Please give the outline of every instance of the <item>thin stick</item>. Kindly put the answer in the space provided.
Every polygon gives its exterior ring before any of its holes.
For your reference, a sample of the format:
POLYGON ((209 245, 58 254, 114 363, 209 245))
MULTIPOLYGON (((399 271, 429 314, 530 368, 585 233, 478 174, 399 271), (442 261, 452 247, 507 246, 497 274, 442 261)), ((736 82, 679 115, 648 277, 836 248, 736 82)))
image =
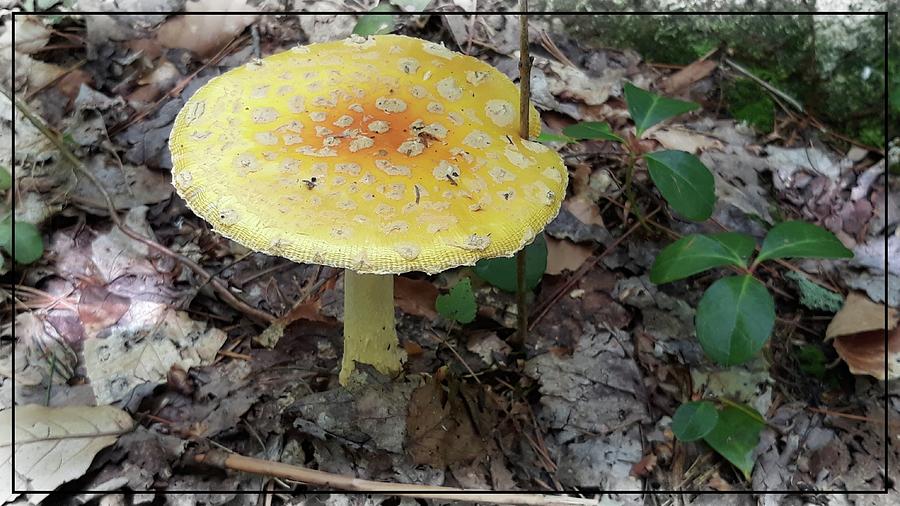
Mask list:
POLYGON ((596 501, 568 496, 555 496, 539 494, 507 494, 484 490, 478 495, 479 490, 463 489, 415 484, 391 483, 358 479, 352 476, 334 474, 292 465, 213 450, 205 454, 199 454, 194 457, 195 462, 208 464, 221 468, 292 480, 307 484, 336 490, 361 491, 383 495, 405 496, 418 498, 496 504, 556 506, 579 506, 596 505, 596 501))
MULTIPOLYGON (((530 73, 531 65, 529 53, 529 47, 527 7, 527 0, 520 0, 520 58, 519 62, 520 84, 520 136, 524 139, 529 139, 530 91, 530 73)), ((526 249, 524 248, 516 253, 516 279, 517 335, 511 344, 522 346, 527 342, 528 322, 525 275, 526 271, 526 249)))
POLYGON ((94 184, 103 197, 110 217, 116 226, 127 236, 165 255, 176 259, 187 266, 205 281, 210 280, 213 287, 225 303, 237 310, 259 321, 268 322, 274 321, 275 317, 270 314, 248 305, 233 295, 229 289, 211 275, 197 263, 185 256, 177 253, 162 245, 141 235, 127 226, 121 219, 113 202, 105 188, 91 171, 86 168, 83 164, 68 148, 59 135, 50 130, 31 110, 29 106, 16 97, 12 96, 4 89, 0 89, 5 96, 15 103, 16 108, 46 137, 52 142, 66 160, 73 165, 75 170, 94 184))

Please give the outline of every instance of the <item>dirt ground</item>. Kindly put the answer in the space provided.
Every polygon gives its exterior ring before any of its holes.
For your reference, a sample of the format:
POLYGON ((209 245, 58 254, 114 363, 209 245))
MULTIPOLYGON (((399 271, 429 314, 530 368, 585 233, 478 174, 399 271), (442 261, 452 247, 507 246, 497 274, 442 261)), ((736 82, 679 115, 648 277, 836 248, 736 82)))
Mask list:
MULTIPOLYGON (((17 219, 38 226, 44 255, 29 265, 4 264, 0 408, 17 407, 16 422, 32 416, 88 438, 43 440, 16 448, 16 489, 58 492, 13 494, 4 480, 2 498, 11 504, 193 505, 346 504, 447 504, 451 501, 360 495, 312 495, 304 484, 197 464, 194 455, 218 450, 376 481, 539 493, 566 491, 603 505, 883 505, 900 503, 899 385, 852 372, 824 333, 835 312, 806 305, 797 274, 896 308, 900 304, 895 264, 885 271, 885 257, 899 258, 897 175, 885 176, 885 153, 831 136, 789 105, 777 110, 773 133, 764 136, 732 118, 722 103, 721 87, 737 74, 713 55, 713 66, 647 65, 633 49, 586 46, 546 18, 531 20, 532 94, 546 132, 580 121, 605 121, 621 132, 630 127, 621 87, 625 81, 703 105, 647 134, 651 145, 696 153, 715 175, 719 200, 712 222, 683 222, 664 210, 653 216, 654 226, 635 227, 619 185, 624 155, 612 142, 553 143, 570 169, 569 189, 560 214, 546 229, 548 266, 530 301, 530 338, 521 349, 506 342, 515 329, 515 297, 479 280, 467 266, 432 276, 410 272, 395 279, 398 334, 409 356, 403 377, 391 379, 364 368, 361 383, 347 390, 336 382, 342 353, 343 279, 342 271, 255 253, 217 234, 173 190, 167 141, 175 116, 193 92, 223 71, 297 45, 349 37, 359 18, 355 15, 280 15, 278 2, 227 2, 229 9, 257 12, 223 18, 158 14, 16 17, 14 44, 9 13, 2 18, 3 87, 63 140, 61 150, 4 96, 2 126, 3 142, 0 165, 12 169, 14 186, 4 194, 17 219), (796 261, 760 274, 775 295, 778 318, 772 338, 756 360, 724 369, 706 359, 694 334, 694 309, 712 274, 657 287, 647 279, 654 257, 674 233, 740 231, 761 239, 772 223, 789 218, 811 221, 831 230, 856 255, 851 261, 796 261), (679 443, 671 430, 672 415, 682 401, 722 396, 757 408, 766 420, 749 479, 703 443, 679 443), (464 277, 471 277, 479 311, 470 325, 451 325, 435 311, 435 298, 464 277), (760 490, 796 492, 761 495, 641 494, 659 490, 722 492, 760 490), (119 218, 113 221, 102 191, 73 164, 85 167, 108 194, 119 218), (272 349, 264 345, 274 318, 284 326, 272 349), (846 492, 890 489, 889 497, 846 492), (117 222, 140 234, 142 241, 125 234, 117 222), (21 411, 27 405, 48 406, 49 411, 21 411)), ((517 79, 518 20, 511 15, 444 16, 399 16, 395 30, 474 55, 517 79)), ((647 210, 658 203, 645 169, 634 180, 647 210)), ((10 440, 2 440, 2 481, 12 475, 10 440)), ((180 10, 185 2, 162 0, 156 11, 180 10)), ((846 345, 851 353, 873 344, 859 339, 846 345)), ((308 9, 335 9, 332 1, 316 1, 308 9)), ((108 2, 93 0, 78 8, 105 8, 108 2)))

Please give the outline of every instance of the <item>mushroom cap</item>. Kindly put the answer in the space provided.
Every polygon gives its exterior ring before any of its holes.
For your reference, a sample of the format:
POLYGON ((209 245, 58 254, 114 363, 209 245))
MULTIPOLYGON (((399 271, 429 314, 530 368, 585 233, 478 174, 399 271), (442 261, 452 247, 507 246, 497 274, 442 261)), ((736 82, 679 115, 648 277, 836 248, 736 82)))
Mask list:
MULTIPOLYGON (((173 183, 190 208, 210 223, 217 232, 252 249, 297 261, 350 269, 362 273, 438 272, 487 257, 510 256, 527 244, 557 215, 567 186, 567 170, 556 151, 519 136, 519 90, 505 75, 478 59, 453 52, 437 44, 406 36, 383 35, 307 45, 251 62, 211 80, 190 98, 176 118, 169 142, 173 163, 173 183)), ((541 131, 538 113, 530 104, 530 134, 535 137, 541 131)))

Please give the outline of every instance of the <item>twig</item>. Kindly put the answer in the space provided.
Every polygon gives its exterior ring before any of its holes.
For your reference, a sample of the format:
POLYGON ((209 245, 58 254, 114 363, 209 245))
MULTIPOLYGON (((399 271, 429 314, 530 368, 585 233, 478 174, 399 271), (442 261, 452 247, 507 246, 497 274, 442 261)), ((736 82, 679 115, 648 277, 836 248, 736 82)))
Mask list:
POLYGON ((359 479, 351 476, 335 474, 292 465, 213 450, 205 454, 195 455, 194 460, 199 463, 205 463, 216 467, 293 480, 310 485, 348 491, 362 491, 382 495, 394 495, 420 498, 492 504, 558 506, 579 506, 596 505, 596 501, 568 496, 556 496, 540 494, 513 494, 495 493, 489 490, 476 490, 415 484, 391 483, 359 479))
POLYGON ((235 352, 227 350, 218 350, 217 354, 231 358, 239 359, 249 361, 253 360, 251 355, 249 355, 235 352))
POLYGON ((760 78, 739 64, 726 57, 724 60, 727 64, 739 72, 745 75, 772 93, 783 99, 800 112, 805 113, 803 106, 795 99, 764 80, 760 78))
MULTIPOLYGON (((530 93, 530 78, 531 62, 529 54, 528 20, 527 13, 527 0, 520 0, 520 55, 519 62, 520 84, 520 136, 524 139, 529 139, 530 93)), ((517 334, 510 344, 516 346, 523 346, 527 342, 528 320, 525 279, 526 267, 526 248, 523 248, 516 253, 516 280, 517 334)))
MULTIPOLYGON (((880 425, 884 425, 884 421, 877 418, 873 418, 864 416, 833 411, 825 409, 808 406, 805 408, 810 411, 826 415, 858 421, 880 425)), ((889 425, 895 427, 900 426, 899 422, 894 422, 889 425)))
POLYGON ((58 134, 55 133, 36 116, 27 105, 16 97, 10 96, 4 88, 1 93, 8 97, 30 122, 46 137, 52 142, 67 161, 72 164, 75 170, 94 184, 104 198, 108 212, 115 225, 127 236, 165 255, 176 259, 187 266, 205 281, 212 279, 211 284, 222 300, 232 307, 256 320, 264 322, 271 322, 275 320, 274 316, 248 305, 239 299, 225 286, 217 279, 212 276, 196 262, 154 241, 144 237, 127 226, 121 219, 109 194, 100 182, 68 148, 58 134))

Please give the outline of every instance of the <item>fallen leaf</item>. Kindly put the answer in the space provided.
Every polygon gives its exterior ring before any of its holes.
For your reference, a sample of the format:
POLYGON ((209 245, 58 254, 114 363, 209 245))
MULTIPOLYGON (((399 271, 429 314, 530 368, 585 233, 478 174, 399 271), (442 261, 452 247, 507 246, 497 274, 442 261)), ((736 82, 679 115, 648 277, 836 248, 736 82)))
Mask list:
POLYGON ((662 89, 665 94, 672 94, 710 75, 718 66, 717 61, 706 59, 695 61, 677 72, 666 79, 662 85, 662 89))
POLYGON ((432 377, 428 382, 415 390, 410 398, 407 419, 407 439, 406 447, 416 464, 425 464, 439 468, 455 463, 462 464, 470 463, 484 453, 484 445, 472 424, 466 406, 459 389, 451 389, 449 394, 445 392, 439 381, 432 377))
POLYGON ((582 70, 552 60, 535 57, 534 67, 541 68, 546 77, 548 91, 558 98, 565 101, 578 101, 590 106, 594 106, 604 104, 610 96, 618 96, 621 92, 621 79, 625 72, 624 69, 609 69, 601 77, 589 75, 582 70))
POLYGON ((689 130, 672 127, 655 129, 646 136, 657 141, 665 148, 685 151, 693 154, 697 154, 712 149, 722 151, 726 148, 719 139, 689 130))
POLYGON ((900 312, 893 308, 887 309, 887 323, 885 319, 885 306, 873 302, 863 295, 852 291, 845 301, 843 306, 826 329, 826 340, 834 339, 834 347, 838 354, 848 365, 851 372, 858 375, 867 374, 881 380, 885 380, 885 345, 884 330, 888 331, 887 356, 889 380, 900 378, 900 327, 898 323, 900 312))
POLYGON ((430 282, 426 280, 416 280, 400 276, 395 276, 394 281, 394 294, 395 304, 404 312, 411 315, 424 317, 432 320, 437 318, 438 314, 435 308, 435 301, 439 294, 438 289, 430 282))
MULTIPOLYGON (((189 50, 201 56, 207 56, 221 48, 257 19, 257 14, 241 14, 239 15, 203 15, 177 16, 169 19, 157 30, 157 39, 161 45, 170 48, 189 50)), ((188 2, 185 6, 185 12, 201 12, 213 10, 228 12, 255 11, 255 8, 244 0, 230 0, 226 2, 219 0, 202 0, 195 2, 188 2)))
POLYGON ((33 16, 18 16, 15 20, 15 50, 22 53, 29 54, 35 53, 45 46, 49 40, 51 34, 40 18, 33 16))
POLYGON ((79 318, 84 328, 85 333, 92 335, 116 323, 127 311, 130 304, 130 299, 110 292, 105 287, 92 284, 86 284, 81 289, 81 297, 77 306, 79 318))
MULTIPOLYGON (((128 413, 112 406, 83 406, 49 407, 31 404, 16 407, 14 429, 12 408, 0 411, 0 491, 0 499, 4 502, 11 500, 17 495, 10 492, 13 487, 9 480, 14 474, 16 490, 52 490, 64 483, 81 476, 87 470, 96 454, 102 449, 114 443, 120 435, 132 430, 133 422, 128 413), (13 453, 15 452, 15 470, 11 469, 13 453)), ((46 494, 29 495, 29 501, 36 505, 46 494)))
POLYGON ((580 221, 587 225, 593 225, 604 226, 604 223, 600 215, 599 206, 593 201, 585 197, 575 196, 564 201, 563 206, 567 210, 580 221))
POLYGON ((591 256, 592 250, 590 247, 563 239, 559 240, 551 237, 547 237, 548 256, 545 274, 557 275, 567 270, 574 272, 583 264, 585 260, 591 256))
POLYGON ((657 462, 657 456, 653 454, 647 454, 638 462, 633 465, 631 469, 631 475, 640 478, 649 475, 655 467, 657 462))
POLYGON ((176 364, 186 370, 193 366, 206 365, 212 362, 226 338, 225 332, 208 326, 204 323, 191 320, 187 313, 173 310, 165 305, 148 301, 133 301, 127 312, 105 338, 94 338, 85 340, 83 352, 86 373, 99 403, 112 403, 130 397, 134 388, 166 382, 168 370, 176 364))

